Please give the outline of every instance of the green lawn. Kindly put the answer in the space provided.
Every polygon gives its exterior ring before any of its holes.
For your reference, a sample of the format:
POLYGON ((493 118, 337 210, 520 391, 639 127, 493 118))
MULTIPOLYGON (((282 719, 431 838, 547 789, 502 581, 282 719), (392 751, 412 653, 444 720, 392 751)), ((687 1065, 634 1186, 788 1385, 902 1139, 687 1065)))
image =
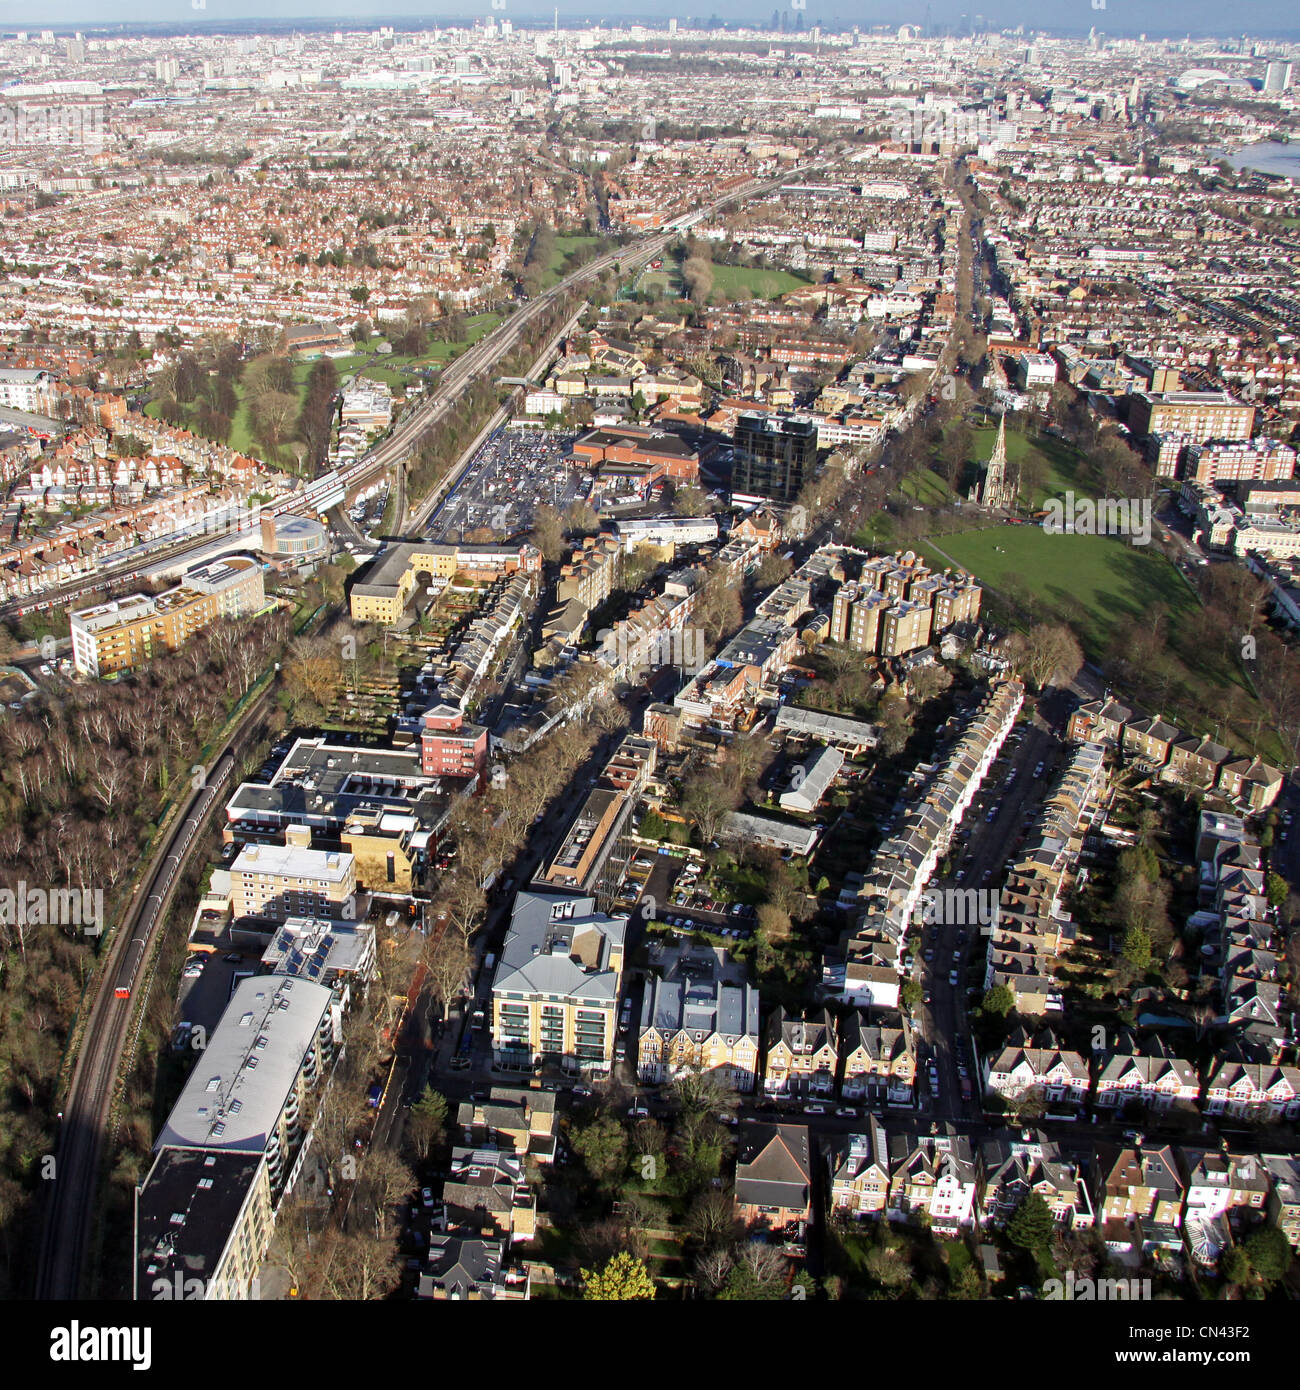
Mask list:
MULTIPOLYGON (((1062 497, 1068 490, 1079 496, 1095 496, 1095 490, 1083 477, 1082 457, 1063 441, 1044 435, 1028 435, 1009 428, 1006 439, 1008 464, 1014 469, 1028 457, 1040 459, 1044 470, 1042 487, 1037 489, 1032 502, 1032 510, 1040 510, 1048 497, 1062 497)), ((997 433, 996 425, 974 428, 973 458, 982 463, 991 457, 997 433)))
POLYGON ((1019 585, 1031 592, 1046 611, 1074 625, 1089 657, 1103 656, 1117 622, 1125 616, 1140 616, 1152 602, 1165 603, 1175 625, 1194 621, 1200 607, 1173 565, 1154 547, 1138 547, 1118 538, 1051 534, 1034 525, 1002 525, 943 537, 939 542, 923 542, 918 548, 936 564, 945 565, 944 553, 994 591, 1019 585))
POLYGON ((715 264, 713 268, 714 287, 732 297, 742 288, 748 289, 754 298, 775 299, 786 293, 806 286, 810 282, 805 278, 784 270, 761 269, 715 264))
POLYGON ((586 235, 557 235, 554 239, 554 249, 543 282, 543 288, 549 288, 563 278, 569 271, 570 267, 566 266, 565 259, 572 252, 593 246, 601 240, 598 236, 586 235))
POLYGON ((951 502, 954 495, 943 478, 929 468, 921 468, 908 475, 901 483, 900 490, 920 503, 930 505, 944 505, 951 502))
MULTIPOLYGON (((732 298, 743 288, 755 299, 775 299, 792 290, 806 286, 810 282, 805 278, 784 270, 762 269, 716 264, 713 264, 713 283, 716 290, 732 298)), ((646 270, 636 283, 637 290, 646 291, 657 288, 665 299, 685 297, 685 290, 681 275, 681 261, 669 256, 661 270, 646 270)))
POLYGON ((1053 535, 1032 524, 1008 524, 946 535, 914 546, 934 566, 958 565, 974 573, 993 598, 1006 598, 1032 622, 1061 621, 1073 628, 1088 660, 1103 663, 1117 655, 1124 619, 1146 620, 1157 604, 1165 610, 1166 640, 1138 664, 1152 681, 1147 689, 1128 692, 1131 698, 1183 728, 1203 731, 1218 726, 1221 741, 1244 750, 1260 737, 1260 755, 1274 762, 1285 758, 1280 742, 1258 727, 1258 704, 1237 663, 1205 643, 1201 607, 1181 574, 1154 546, 1138 547, 1116 537, 1053 535))

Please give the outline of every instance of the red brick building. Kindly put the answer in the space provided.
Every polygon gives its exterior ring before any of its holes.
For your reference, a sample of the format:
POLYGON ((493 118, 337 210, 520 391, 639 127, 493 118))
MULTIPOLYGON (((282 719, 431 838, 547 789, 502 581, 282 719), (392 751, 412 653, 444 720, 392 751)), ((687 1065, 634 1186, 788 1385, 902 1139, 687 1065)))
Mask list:
POLYGON ((421 734, 422 771, 428 776, 446 776, 460 779, 481 778, 486 770, 488 747, 488 732, 485 727, 465 722, 463 712, 451 705, 440 704, 425 712, 421 734))

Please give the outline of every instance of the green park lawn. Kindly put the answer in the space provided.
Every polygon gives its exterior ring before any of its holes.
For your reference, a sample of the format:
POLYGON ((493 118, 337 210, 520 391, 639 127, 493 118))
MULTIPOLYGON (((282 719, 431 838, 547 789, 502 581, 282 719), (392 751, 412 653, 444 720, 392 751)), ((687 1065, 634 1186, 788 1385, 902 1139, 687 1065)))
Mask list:
POLYGON ((1036 525, 1001 525, 945 536, 939 541, 922 543, 919 548, 937 564, 956 563, 975 574, 985 586, 995 591, 1022 589, 1033 594, 1044 616, 1058 618, 1074 626, 1089 657, 1103 655, 1121 618, 1141 616, 1154 602, 1166 605, 1174 628, 1194 623, 1200 610, 1195 599, 1173 565, 1153 547, 1136 547, 1119 538, 1049 534, 1036 525))
POLYGON ((901 481, 900 490, 920 503, 928 505, 946 505, 953 500, 954 495, 943 478, 930 468, 922 468, 914 471, 901 481))
MULTIPOLYGON (((712 268, 714 289, 732 299, 739 291, 746 290, 753 299, 775 299, 792 290, 804 287, 809 283, 805 278, 787 271, 716 264, 712 268)), ((662 297, 667 299, 684 297, 685 290, 681 275, 681 260, 669 256, 660 270, 646 270, 636 283, 636 288, 643 292, 657 289, 662 297)))
MULTIPOLYGON (((1246 711, 1254 707, 1254 697, 1235 663, 1228 662, 1221 652, 1207 650, 1202 637, 1200 604, 1176 569, 1155 547, 1137 547, 1115 537, 1051 535, 1034 524, 999 526, 953 534, 916 546, 932 564, 956 563, 972 572, 991 593, 1029 604, 1033 620, 1066 622, 1077 634, 1087 659, 1100 663, 1115 654, 1123 618, 1143 619, 1156 604, 1166 609, 1168 659, 1178 676, 1160 713, 1184 727, 1195 727, 1205 716, 1192 707, 1181 708, 1191 691, 1196 705, 1205 692, 1236 687, 1248 696, 1246 711)), ((1221 731, 1225 742, 1248 746, 1244 716, 1240 712, 1234 725, 1221 731)), ((1263 748, 1265 756, 1278 753, 1275 749, 1263 748)))
POLYGON ((807 279, 787 271, 714 264, 713 269, 714 288, 733 298, 740 289, 748 289, 753 298, 774 299, 793 290, 805 287, 809 283, 807 279))
MULTIPOLYGON (((1035 490, 1031 510, 1040 510, 1048 497, 1063 497, 1068 490, 1079 496, 1094 496, 1096 491, 1083 476, 1082 459, 1078 452, 1062 440, 1040 434, 1028 434, 1009 428, 1006 439, 1008 463, 1015 470, 1027 458, 1040 460, 1043 471, 1043 485, 1035 490)), ((973 457, 980 462, 985 462, 991 457, 998 429, 994 424, 973 429, 973 457)))
POLYGON ((554 239, 554 249, 544 277, 543 287, 548 288, 563 278, 568 271, 565 262, 566 256, 575 251, 593 246, 601 239, 597 236, 585 235, 556 235, 554 239))

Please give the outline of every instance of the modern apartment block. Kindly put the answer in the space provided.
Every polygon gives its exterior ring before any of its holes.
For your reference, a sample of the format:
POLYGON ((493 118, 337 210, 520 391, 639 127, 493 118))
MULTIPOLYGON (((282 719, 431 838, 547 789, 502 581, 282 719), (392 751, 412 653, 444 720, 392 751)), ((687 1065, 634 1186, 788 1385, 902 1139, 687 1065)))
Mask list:
POLYGON ((751 413, 739 416, 735 425, 732 483, 732 494, 773 499, 780 502, 793 502, 813 472, 817 458, 818 438, 816 422, 809 418, 751 413))
POLYGON ((234 917, 257 916, 282 921, 294 916, 355 918, 356 870, 352 853, 312 849, 309 829, 297 825, 287 829, 285 845, 247 844, 231 864, 231 900, 234 917))
POLYGON ((932 618, 931 610, 919 603, 904 600, 886 609, 882 618, 880 648, 880 654, 888 657, 904 655, 927 645, 930 637, 932 618))
POLYGON ((260 611, 266 603, 261 566, 248 556, 233 556, 188 571, 178 586, 156 596, 134 595, 70 613, 70 627, 75 668, 83 675, 108 676, 146 664, 158 654, 179 648, 188 638, 218 619, 243 617, 260 611))
POLYGON ((320 840, 341 842, 354 857, 358 891, 404 894, 419 886, 428 866, 430 853, 449 818, 451 804, 463 785, 423 773, 421 746, 386 749, 362 748, 322 736, 297 740, 268 783, 247 781, 237 788, 227 803, 225 839, 238 843, 262 843, 269 836, 282 837, 290 826, 306 826, 320 840))
POLYGON ((1195 442, 1214 440, 1247 440, 1253 433, 1255 408, 1222 391, 1171 391, 1162 393, 1136 393, 1130 398, 1129 423, 1133 435, 1141 437, 1164 433, 1182 433, 1195 442))
POLYGON ((326 1074, 341 1036, 342 1007, 330 987, 307 980, 275 973, 241 980, 188 1080, 155 1145, 155 1152, 171 1145, 265 1154, 274 1194, 290 1180, 294 1150, 302 1136, 298 1116, 306 1092, 326 1074))
POLYGON ((139 1301, 206 1300, 246 1300, 253 1297, 253 1287, 273 1229, 274 1209, 268 1165, 261 1154, 168 1146, 159 1150, 143 1183, 136 1190, 134 1252, 134 1298, 139 1301))
MULTIPOLYGON (((1278 440, 1260 437, 1233 441, 1183 442, 1181 477, 1210 486, 1218 487, 1245 482, 1289 480, 1295 476, 1296 452, 1293 447, 1278 440)), ((1176 477, 1174 471, 1162 472, 1157 468, 1158 476, 1176 477)))
POLYGON ((511 921, 493 980, 492 1046, 496 1066, 527 1071, 542 1062, 557 1064, 569 1071, 598 1076, 609 1075, 614 1053, 617 1003, 622 979, 627 918, 607 916, 597 910, 594 897, 576 893, 545 891, 535 887, 516 894, 511 921))

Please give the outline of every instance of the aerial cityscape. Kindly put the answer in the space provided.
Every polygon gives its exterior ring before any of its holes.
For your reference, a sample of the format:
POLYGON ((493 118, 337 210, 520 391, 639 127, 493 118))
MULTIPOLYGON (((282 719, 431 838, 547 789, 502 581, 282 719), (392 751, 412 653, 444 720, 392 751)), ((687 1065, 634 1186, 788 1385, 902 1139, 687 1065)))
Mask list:
POLYGON ((1268 35, 1291 15, 1233 13, 1244 34, 1142 32, 1095 0, 1048 32, 1034 11, 843 18, 798 0, 767 13, 576 17, 485 0, 476 14, 254 18, 194 5, 0 31, 0 1292, 50 1306, 53 1360, 150 1359, 106 1324, 147 1325, 162 1301, 777 1301, 1003 1304, 1006 1333, 1033 1326, 1037 1302, 1125 1302, 1113 1360, 1250 1361, 1250 1351, 1179 1328, 1182 1349, 1128 1353, 1160 1301, 1254 1331, 1300 1288, 1300 643, 1300 38, 1268 35))

